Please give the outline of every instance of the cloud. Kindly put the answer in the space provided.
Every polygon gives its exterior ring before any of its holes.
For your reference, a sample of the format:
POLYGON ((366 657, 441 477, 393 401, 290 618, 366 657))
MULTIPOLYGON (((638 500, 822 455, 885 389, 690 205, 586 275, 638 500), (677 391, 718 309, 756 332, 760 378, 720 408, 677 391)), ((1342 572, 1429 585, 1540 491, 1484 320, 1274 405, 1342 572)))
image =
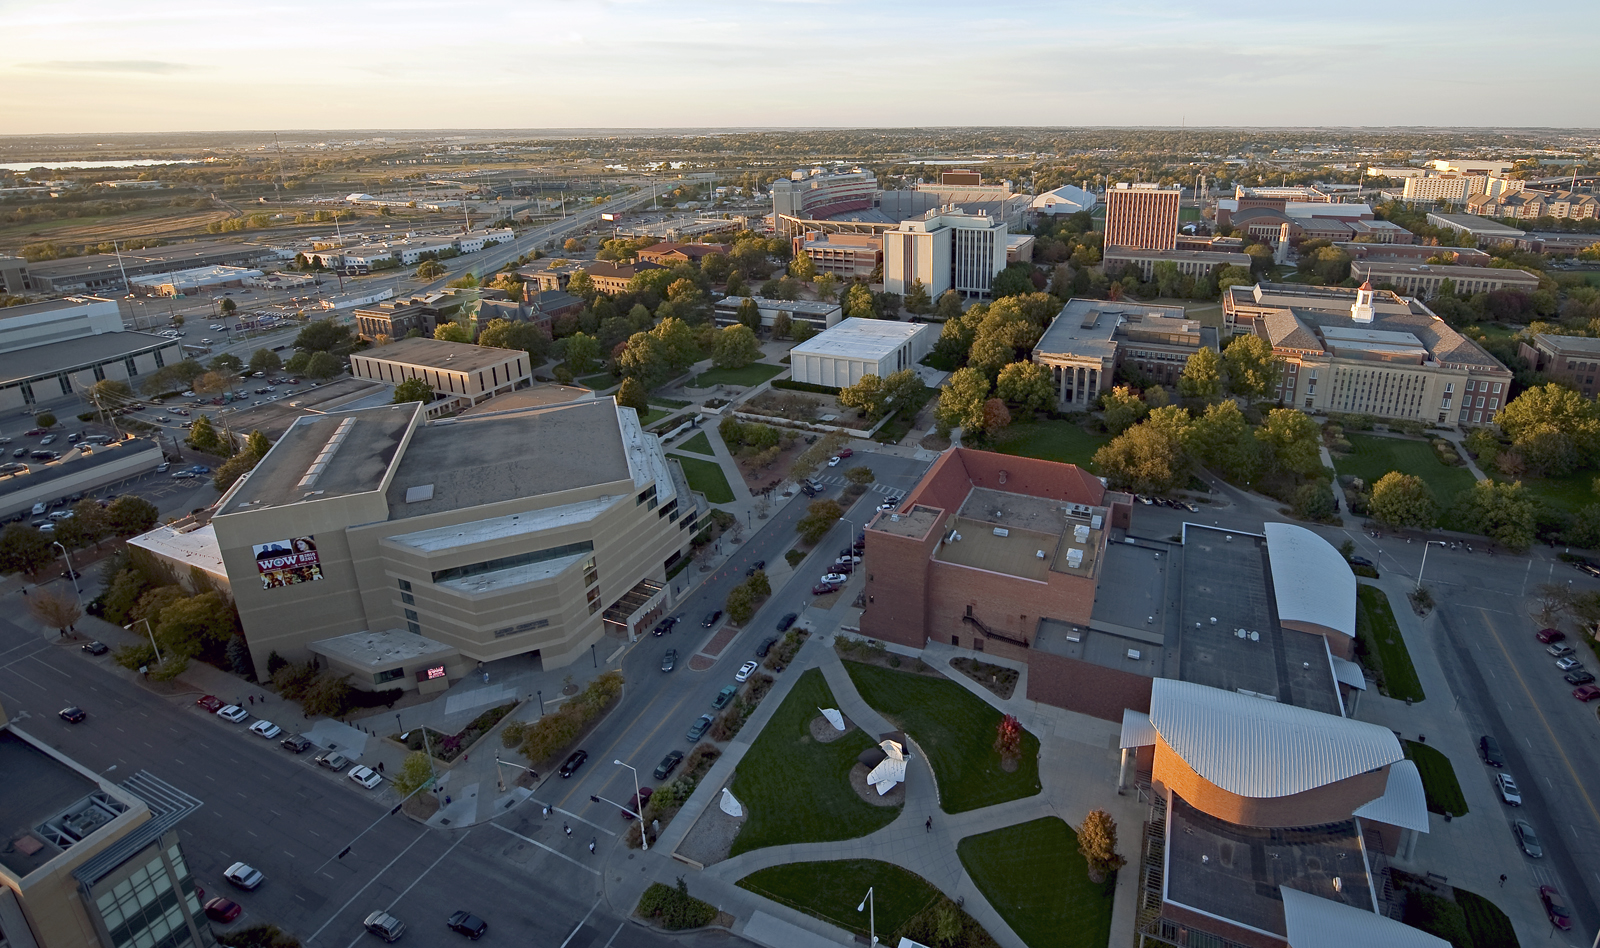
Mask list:
POLYGON ((168 74, 186 71, 196 68, 188 64, 151 60, 112 60, 62 61, 58 60, 20 64, 26 68, 60 72, 82 72, 127 73, 153 75, 168 74))

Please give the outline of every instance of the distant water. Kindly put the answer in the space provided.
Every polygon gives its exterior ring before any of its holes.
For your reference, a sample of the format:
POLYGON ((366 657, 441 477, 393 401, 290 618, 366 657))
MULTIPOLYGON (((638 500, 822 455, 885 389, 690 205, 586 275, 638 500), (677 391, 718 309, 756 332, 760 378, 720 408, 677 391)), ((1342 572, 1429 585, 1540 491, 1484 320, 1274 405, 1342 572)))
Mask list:
POLYGON ((51 170, 74 169, 92 169, 197 164, 199 160, 144 160, 106 161, 43 162, 0 163, 0 170, 25 172, 37 168, 43 168, 51 170))

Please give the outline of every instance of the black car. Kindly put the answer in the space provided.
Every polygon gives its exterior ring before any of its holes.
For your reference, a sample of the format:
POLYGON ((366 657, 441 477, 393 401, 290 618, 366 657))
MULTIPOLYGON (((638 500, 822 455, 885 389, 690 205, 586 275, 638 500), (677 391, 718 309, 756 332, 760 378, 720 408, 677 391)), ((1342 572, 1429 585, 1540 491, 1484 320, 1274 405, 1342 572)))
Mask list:
POLYGON ((796 613, 791 612, 784 615, 779 621, 776 628, 780 632, 786 631, 794 624, 798 617, 796 613))
POLYGON ((769 637, 762 642, 757 648, 755 653, 758 658, 763 658, 767 656, 772 648, 779 640, 775 637, 769 637))
POLYGON ((752 566, 747 569, 746 577, 752 577, 757 571, 764 571, 766 564, 766 560, 757 560, 752 566))
POLYGON ((722 610, 715 610, 708 614, 702 622, 702 626, 706 628, 710 628, 720 620, 723 614, 722 610))
POLYGON ((63 709, 57 713, 64 720, 70 723, 79 723, 86 719, 86 712, 75 706, 63 709))
POLYGON ((1496 768, 1503 768, 1505 764, 1505 759, 1498 743, 1494 738, 1485 735, 1480 738, 1480 750, 1485 763, 1496 768))
POLYGON ((588 755, 585 750, 580 749, 573 752, 560 767, 558 772, 562 778, 569 778, 586 762, 588 755))
POLYGON ((487 930, 487 922, 465 911, 456 911, 448 918, 447 925, 451 930, 475 940, 481 937, 487 930))
POLYGON ((280 746, 294 753, 298 754, 303 752, 313 746, 310 740, 301 735, 293 735, 280 741, 280 746))
POLYGON ((667 778, 683 759, 685 755, 681 751, 673 750, 664 757, 655 769, 653 773, 654 778, 659 780, 667 778))
POLYGON ((82 645, 81 650, 89 654, 98 656, 109 652, 109 647, 103 643, 98 641, 92 641, 82 645))
POLYGON ((678 616, 670 616, 662 619, 653 630, 653 634, 659 636, 669 633, 680 620, 678 616))
POLYGON ((1588 684, 1595 681, 1595 674, 1586 670, 1576 670, 1563 676, 1569 684, 1578 685, 1588 684))
POLYGON ((668 649, 663 658, 661 668, 662 672, 670 672, 674 670, 678 654, 677 649, 668 649))

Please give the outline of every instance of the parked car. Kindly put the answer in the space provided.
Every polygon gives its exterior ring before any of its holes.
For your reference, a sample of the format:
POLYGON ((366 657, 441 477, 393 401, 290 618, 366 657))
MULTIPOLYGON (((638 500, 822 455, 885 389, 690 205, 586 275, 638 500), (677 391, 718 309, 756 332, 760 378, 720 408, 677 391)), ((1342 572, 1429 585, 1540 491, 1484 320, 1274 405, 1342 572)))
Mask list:
POLYGON ((314 758, 314 762, 321 766, 331 770, 340 771, 350 765, 351 761, 342 754, 330 750, 318 755, 314 758))
POLYGON ((215 897, 205 903, 204 914, 208 919, 223 923, 228 923, 233 921, 241 915, 243 910, 239 904, 223 897, 215 897))
POLYGON ((1545 628, 1536 633, 1536 638, 1542 643, 1548 644, 1560 641, 1565 638, 1565 633, 1560 630, 1552 628, 1545 628))
POLYGON ((660 780, 666 779, 684 758, 683 752, 674 749, 666 755, 657 766, 653 772, 653 778, 660 780))
POLYGON ((626 820, 632 820, 635 813, 642 813, 645 806, 655 791, 650 787, 643 787, 629 800, 627 808, 622 810, 622 817, 626 820))
POLYGON ((456 911, 447 919, 447 927, 456 932, 475 940, 479 939, 487 930, 487 923, 476 916, 464 911, 456 911))
POLYGON ((580 749, 574 751, 563 763, 558 771, 561 777, 569 778, 586 762, 588 755, 585 750, 580 749))
POLYGON ((347 775, 349 779, 370 790, 376 788, 384 779, 381 774, 369 767, 359 765, 352 768, 347 775))
POLYGON ((1583 702, 1586 702, 1600 698, 1600 687, 1593 684, 1586 684, 1574 689, 1572 693, 1573 697, 1583 702))
POLYGON ((166 462, 162 462, 156 469, 156 473, 166 473, 170 468, 170 464, 166 462))
POLYGON ((847 447, 842 449, 838 453, 838 457, 847 459, 853 456, 853 449, 847 447))
POLYGON ((836 584, 825 582, 820 582, 812 587, 811 591, 813 595, 823 595, 835 592, 838 587, 836 584))
POLYGON ((283 733, 282 728, 265 719, 261 719, 252 724, 250 728, 251 732, 265 739, 276 739, 283 733))
POLYGON ((1574 650, 1570 645, 1564 644, 1552 644, 1546 648, 1547 653, 1554 657, 1559 658, 1572 654, 1574 650))
POLYGON ((727 706, 737 694, 737 685, 728 685, 723 687, 715 697, 713 701, 713 708, 719 710, 727 706))
POLYGON ((797 613, 790 612, 781 617, 777 625, 777 631, 782 632, 787 631, 795 622, 798 618, 797 613))
POLYGON ((721 618, 723 614, 722 610, 718 609, 711 612, 702 620, 702 626, 706 628, 710 628, 716 624, 721 618))
POLYGON ((677 616, 669 616, 661 620, 653 630, 653 634, 658 635, 663 635, 670 632, 681 619, 677 616))
POLYGON ((82 651, 95 656, 104 654, 109 651, 109 647, 103 643, 98 641, 92 641, 81 646, 82 651))
POLYGON ((1561 895, 1554 887, 1547 885, 1541 885, 1539 889, 1539 895, 1548 917, 1552 925, 1564 931, 1570 931, 1572 924, 1570 911, 1561 895))
POLYGON ((71 706, 58 712, 59 717, 70 723, 79 723, 86 719, 86 712, 76 706, 71 706))
POLYGON ((778 637, 768 637, 762 641, 756 650, 756 656, 764 658, 769 654, 771 649, 778 641, 778 637))
POLYGON ((1513 828, 1520 847, 1526 855, 1532 858, 1543 858, 1542 846, 1532 826, 1524 820, 1519 819, 1514 822, 1513 828))
POLYGON ((711 714, 702 714, 691 727, 687 733, 686 738, 691 744, 699 742, 710 728, 714 720, 711 714))
POLYGON ((756 572, 765 570, 766 564, 766 560, 757 560, 752 566, 747 569, 746 573, 746 577, 752 577, 756 572))
POLYGON ((898 508, 899 504, 899 499, 890 499, 880 504, 877 509, 880 511, 892 511, 898 508))
POLYGON ((1522 802, 1520 790, 1511 775, 1502 772, 1495 775, 1496 786, 1504 803, 1513 806, 1520 806, 1522 802))
POLYGON ((820 582, 841 585, 847 582, 848 576, 839 572, 831 572, 821 577, 820 582))
POLYGON ((1567 656, 1557 660, 1556 665, 1558 669, 1564 672, 1579 670, 1583 668, 1582 664, 1575 656, 1567 656))
POLYGON ((196 704, 208 712, 215 713, 224 707, 224 702, 212 695, 205 695, 196 700, 196 704))
POLYGON ((829 468, 838 466, 843 459, 838 456, 833 456, 828 460, 827 465, 829 468))
POLYGON ((293 735, 280 741, 280 746, 296 754, 301 753, 313 746, 311 741, 302 735, 293 735))
POLYGON ((233 723, 239 723, 245 720, 249 717, 249 713, 239 706, 233 705, 228 705, 216 712, 217 716, 233 723))
POLYGON ((1503 768, 1505 763, 1503 754, 1496 740, 1488 735, 1480 737, 1480 751, 1486 764, 1498 768, 1503 768))
POLYGON ((261 872, 242 862, 234 862, 223 874, 225 879, 234 885, 245 890, 254 890, 262 884, 264 877, 261 872))
POLYGON ((670 672, 674 670, 678 654, 677 649, 668 649, 663 658, 661 668, 662 672, 670 672))
POLYGON ((366 930, 389 943, 397 941, 405 931, 406 927, 404 922, 382 910, 371 912, 365 919, 363 923, 366 930))
POLYGON ((1595 675, 1587 670, 1576 670, 1563 676, 1569 684, 1580 685, 1591 683, 1596 680, 1595 675))
POLYGON ((736 674, 735 678, 736 682, 744 682, 756 671, 759 666, 757 662, 753 661, 748 661, 742 665, 736 674))

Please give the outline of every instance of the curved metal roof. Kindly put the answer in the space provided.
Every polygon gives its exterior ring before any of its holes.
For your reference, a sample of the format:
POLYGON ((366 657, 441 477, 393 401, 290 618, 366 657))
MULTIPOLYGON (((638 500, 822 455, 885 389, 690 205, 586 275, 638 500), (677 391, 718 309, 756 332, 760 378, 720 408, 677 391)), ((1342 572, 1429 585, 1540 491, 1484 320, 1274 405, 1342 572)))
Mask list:
POLYGON ((1152 725, 1148 714, 1130 709, 1124 709, 1120 743, 1121 749, 1134 748, 1156 744, 1156 731, 1152 725))
POLYGON ((1391 765, 1384 794, 1356 809, 1352 815, 1426 833, 1430 831, 1424 788, 1418 769, 1412 760, 1402 760, 1391 765))
POLYGON ((1168 747, 1199 775, 1228 792, 1255 798, 1281 797, 1320 787, 1403 760, 1401 747, 1393 732, 1384 727, 1277 702, 1172 679, 1153 680, 1149 720, 1168 747))
POLYGON ((1356 581, 1349 565, 1334 547, 1314 532, 1294 524, 1267 522, 1264 527, 1279 619, 1283 622, 1306 622, 1321 625, 1352 637, 1355 635, 1356 581))
POLYGON ((1283 903, 1286 939, 1293 948, 1347 948, 1353 944, 1364 948, 1449 948, 1449 942, 1421 930, 1370 911, 1336 902, 1283 885, 1279 888, 1283 903))

